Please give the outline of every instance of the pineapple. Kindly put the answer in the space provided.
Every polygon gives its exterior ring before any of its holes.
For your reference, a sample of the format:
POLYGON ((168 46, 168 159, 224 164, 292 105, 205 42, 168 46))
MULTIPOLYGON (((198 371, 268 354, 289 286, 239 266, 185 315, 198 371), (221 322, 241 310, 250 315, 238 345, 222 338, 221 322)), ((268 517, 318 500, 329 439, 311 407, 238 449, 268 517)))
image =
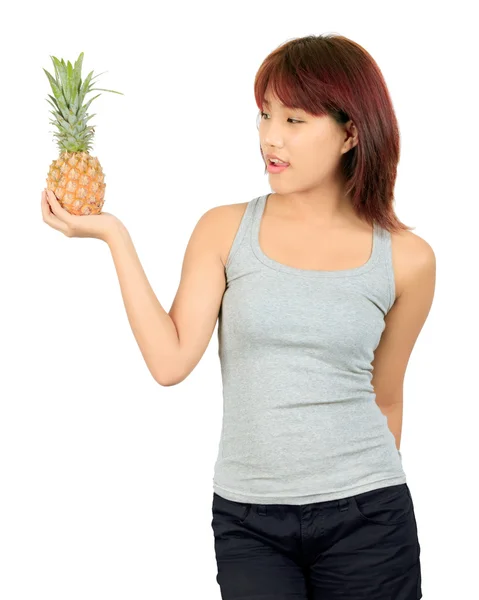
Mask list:
POLYGON ((85 95, 93 89, 124 95, 120 92, 89 87, 93 72, 89 73, 82 85, 81 71, 84 52, 82 52, 73 67, 69 60, 67 66, 62 58, 61 62, 55 57, 51 57, 54 64, 56 79, 44 69, 50 83, 54 96, 49 95, 54 111, 49 111, 56 117, 51 122, 60 130, 55 133, 60 154, 50 165, 46 181, 48 190, 53 191, 60 205, 72 215, 91 215, 100 213, 104 203, 105 186, 103 170, 97 158, 89 154, 94 131, 94 126, 87 126, 87 121, 95 115, 87 116, 86 112, 91 102, 101 94, 97 95, 84 104, 85 95))

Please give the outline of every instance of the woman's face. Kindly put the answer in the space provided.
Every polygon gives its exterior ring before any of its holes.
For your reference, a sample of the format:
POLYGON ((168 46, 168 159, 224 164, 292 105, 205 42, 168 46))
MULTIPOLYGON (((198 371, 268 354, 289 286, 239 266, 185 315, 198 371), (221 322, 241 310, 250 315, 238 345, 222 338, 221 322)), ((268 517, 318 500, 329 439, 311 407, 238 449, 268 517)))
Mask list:
POLYGON ((340 163, 341 156, 356 144, 357 140, 349 130, 350 126, 356 131, 350 120, 344 125, 339 124, 330 116, 313 116, 300 109, 289 109, 267 91, 258 127, 261 147, 267 165, 266 153, 276 154, 282 161, 290 163, 290 166, 279 173, 274 174, 268 172, 271 185, 280 193, 304 190, 337 182, 341 178, 340 163))

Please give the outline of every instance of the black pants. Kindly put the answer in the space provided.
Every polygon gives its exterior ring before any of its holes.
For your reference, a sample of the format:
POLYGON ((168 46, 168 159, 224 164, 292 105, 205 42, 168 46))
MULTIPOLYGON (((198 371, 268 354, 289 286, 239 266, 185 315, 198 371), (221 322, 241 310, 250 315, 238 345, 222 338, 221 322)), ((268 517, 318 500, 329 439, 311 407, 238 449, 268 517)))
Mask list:
POLYGON ((303 505, 257 504, 230 501, 214 493, 212 507, 214 540, 218 574, 217 579, 223 600, 415 600, 422 598, 421 581, 420 552, 413 502, 408 485, 404 483, 370 491, 345 498, 303 505))

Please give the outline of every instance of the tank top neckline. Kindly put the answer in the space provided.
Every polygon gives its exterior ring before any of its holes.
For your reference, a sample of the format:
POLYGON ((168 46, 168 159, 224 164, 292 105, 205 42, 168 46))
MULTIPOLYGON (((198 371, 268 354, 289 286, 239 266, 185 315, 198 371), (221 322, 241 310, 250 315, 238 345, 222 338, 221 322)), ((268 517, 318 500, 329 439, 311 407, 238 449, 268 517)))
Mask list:
POLYGON ((256 257, 266 266, 284 273, 298 276, 309 277, 339 277, 354 276, 363 274, 373 268, 378 261, 380 250, 380 232, 377 224, 373 223, 372 250, 370 256, 366 263, 355 268, 338 270, 329 270, 303 269, 289 266, 272 259, 265 254, 260 247, 259 238, 260 227, 266 204, 267 197, 272 194, 272 192, 257 198, 254 208, 250 240, 252 249, 256 257))

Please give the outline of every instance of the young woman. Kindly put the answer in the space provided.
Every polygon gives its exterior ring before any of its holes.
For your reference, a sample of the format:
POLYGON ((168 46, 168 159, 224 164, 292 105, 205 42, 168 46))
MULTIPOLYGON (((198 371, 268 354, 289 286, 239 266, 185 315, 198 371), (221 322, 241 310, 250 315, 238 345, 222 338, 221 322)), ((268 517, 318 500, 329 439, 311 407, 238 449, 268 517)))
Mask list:
POLYGON ((199 362, 210 340, 217 321, 224 394, 223 426, 214 480, 212 519, 221 596, 226 600, 336 599, 417 600, 422 597, 419 541, 413 503, 400 456, 404 376, 410 354, 432 306, 435 283, 435 255, 429 244, 398 220, 393 208, 393 193, 399 156, 399 131, 392 104, 378 65, 360 45, 340 35, 320 35, 290 40, 266 57, 255 78, 255 98, 260 111, 259 142, 273 192, 244 203, 214 207, 201 216, 186 249, 180 285, 169 314, 161 307, 147 280, 125 226, 111 214, 75 217, 63 210, 51 192, 41 200, 44 221, 69 236, 96 237, 109 243, 129 320, 151 375, 164 387, 182 382, 199 362), (284 166, 272 166, 270 159, 276 157, 284 166))

